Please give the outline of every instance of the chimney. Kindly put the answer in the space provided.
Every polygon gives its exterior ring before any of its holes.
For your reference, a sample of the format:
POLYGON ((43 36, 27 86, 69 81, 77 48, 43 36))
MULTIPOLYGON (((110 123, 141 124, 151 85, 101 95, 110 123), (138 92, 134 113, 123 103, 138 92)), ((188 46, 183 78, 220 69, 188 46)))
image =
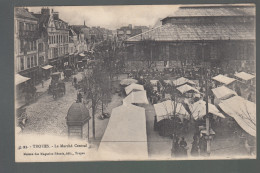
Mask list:
POLYGON ((46 15, 50 15, 50 9, 48 8, 42 8, 41 10, 41 14, 46 15))
POLYGON ((52 11, 53 18, 56 20, 59 19, 59 13, 57 12, 52 11))

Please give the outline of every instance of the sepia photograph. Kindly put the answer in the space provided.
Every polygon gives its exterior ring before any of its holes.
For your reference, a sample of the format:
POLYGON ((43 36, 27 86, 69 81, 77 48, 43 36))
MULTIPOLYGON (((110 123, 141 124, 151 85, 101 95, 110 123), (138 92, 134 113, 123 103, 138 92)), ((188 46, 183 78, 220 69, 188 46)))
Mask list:
POLYGON ((123 161, 134 160, 202 160, 231 159, 256 159, 256 28, 256 4, 180 4, 178 5, 136 5, 92 6, 36 6, 14 7, 14 49, 15 127, 15 162, 123 161))

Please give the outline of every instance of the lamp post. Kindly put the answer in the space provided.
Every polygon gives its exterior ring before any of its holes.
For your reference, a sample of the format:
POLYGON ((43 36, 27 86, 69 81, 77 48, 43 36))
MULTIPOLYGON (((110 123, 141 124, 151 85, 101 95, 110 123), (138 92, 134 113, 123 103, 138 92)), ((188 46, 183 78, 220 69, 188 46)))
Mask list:
POLYGON ((210 129, 209 111, 208 104, 208 77, 207 64, 205 59, 205 55, 204 46, 205 44, 203 39, 202 42, 202 50, 203 62, 204 70, 205 86, 205 95, 206 99, 205 97, 206 105, 206 134, 205 138, 207 142, 207 156, 210 156, 211 149, 210 148, 211 144, 210 129))

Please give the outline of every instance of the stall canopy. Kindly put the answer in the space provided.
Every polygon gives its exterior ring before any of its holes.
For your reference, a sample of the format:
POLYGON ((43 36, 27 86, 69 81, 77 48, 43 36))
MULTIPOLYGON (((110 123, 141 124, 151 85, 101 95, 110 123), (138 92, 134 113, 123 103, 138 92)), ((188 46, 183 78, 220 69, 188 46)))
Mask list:
POLYGON ((177 88, 177 90, 178 90, 183 94, 187 92, 193 91, 192 92, 200 93, 197 89, 190 86, 186 84, 184 85, 183 85, 177 88))
POLYGON ((194 85, 196 84, 192 81, 186 78, 182 77, 180 78, 179 78, 173 81, 173 84, 176 86, 178 86, 186 84, 190 85, 194 85))
POLYGON ((225 100, 221 101, 221 102, 219 105, 222 110, 228 115, 234 118, 241 128, 242 128, 249 134, 253 136, 256 136, 256 104, 245 99, 239 96, 235 96, 225 100))
POLYGON ((15 74, 15 85, 16 85, 20 84, 29 80, 31 78, 25 77, 19 74, 15 74))
POLYGON ((225 76, 220 74, 221 75, 218 75, 212 78, 214 80, 226 85, 228 85, 234 82, 236 79, 225 76))
POLYGON ((78 54, 83 57, 86 55, 83 53, 78 54))
MULTIPOLYGON (((206 102, 202 100, 200 100, 194 103, 189 105, 189 108, 195 120, 203 118, 206 114, 206 102)), ((217 109, 215 105, 208 103, 208 105, 209 113, 210 113, 219 117, 224 118, 226 117, 217 109)))
POLYGON ((46 70, 53 68, 54 67, 50 65, 46 65, 46 66, 41 67, 46 70))
POLYGON ((212 89, 212 91, 216 98, 221 99, 226 99, 232 96, 236 96, 237 95, 236 92, 224 86, 220 86, 222 87, 219 87, 212 89))
POLYGON ((146 93, 146 90, 142 90, 144 91, 135 91, 130 93, 132 94, 130 94, 125 98, 123 99, 123 103, 126 105, 133 104, 131 103, 140 104, 149 104, 146 93))
POLYGON ((124 79, 120 81, 120 85, 127 85, 127 86, 133 83, 137 83, 138 81, 136 79, 128 78, 129 79, 124 79))
POLYGON ((122 160, 143 159, 147 159, 148 155, 146 124, 145 109, 137 106, 131 105, 122 105, 113 109, 105 132, 102 138, 98 151, 102 160, 111 159, 111 154, 114 160, 122 160))
POLYGON ((133 91, 143 91, 144 89, 143 85, 132 83, 132 84, 126 87, 125 90, 125 91, 127 95, 131 93, 133 91))
POLYGON ((184 118, 188 119, 189 118, 189 114, 181 103, 175 103, 174 101, 169 100, 156 104, 154 104, 155 111, 157 118, 158 122, 159 121, 163 119, 168 118, 174 113, 174 108, 176 104, 176 113, 184 118))
POLYGON ((150 80, 150 83, 153 85, 157 85, 158 81, 159 80, 150 80))
POLYGON ((256 77, 255 76, 244 72, 242 72, 234 74, 237 78, 247 81, 252 79, 256 77))
POLYGON ((165 83, 171 85, 172 85, 172 81, 170 80, 164 80, 165 83))

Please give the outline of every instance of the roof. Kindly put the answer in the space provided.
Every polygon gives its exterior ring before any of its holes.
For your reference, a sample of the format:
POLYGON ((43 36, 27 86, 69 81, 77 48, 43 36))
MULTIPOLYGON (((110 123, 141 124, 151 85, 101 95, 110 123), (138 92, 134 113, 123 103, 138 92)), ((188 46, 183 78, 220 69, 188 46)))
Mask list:
POLYGON ((133 103, 140 104, 149 104, 147 97, 146 92, 145 90, 141 91, 135 91, 130 93, 132 94, 130 94, 125 98, 123 99, 123 103, 124 105, 128 105, 133 103))
POLYGON ((240 73, 233 74, 238 78, 239 78, 243 80, 250 80, 254 78, 255 78, 255 76, 244 72, 240 72, 240 73))
POLYGON ((183 6, 178 9, 173 15, 172 17, 192 17, 197 16, 195 17, 201 16, 206 17, 210 17, 215 16, 213 17, 220 16, 254 16, 255 14, 255 7, 252 5, 242 5, 238 6, 230 5, 206 5, 204 6, 183 6))
POLYGON ((235 96, 223 101, 219 104, 219 106, 225 113, 234 118, 239 125, 241 127, 248 133, 253 136, 256 136, 256 104, 245 99, 239 96, 235 96))
POLYGON ((238 94, 234 91, 224 86, 222 86, 217 88, 212 89, 212 91, 216 97, 216 98, 220 99, 224 99, 233 95, 234 95, 234 96, 238 94))
MULTIPOLYGON (((206 102, 202 100, 200 100, 194 103, 189 105, 189 108, 195 120, 203 118, 206 114, 206 102)), ((222 118, 225 118, 225 116, 221 113, 220 112, 213 104, 208 103, 208 109, 209 113, 213 114, 214 115, 218 116, 222 118)))
POLYGON ((178 90, 183 94, 190 91, 193 91, 197 93, 200 93, 197 89, 190 86, 186 84, 184 85, 183 85, 177 88, 177 90, 178 90))
POLYGON ((208 41, 217 40, 255 40, 255 29, 249 25, 246 25, 242 23, 213 23, 215 24, 197 23, 183 24, 166 24, 150 30, 129 38, 126 41, 126 43, 137 42, 144 40, 149 40, 165 42, 178 41, 191 41, 210 40, 208 41))
POLYGON ((228 85, 235 81, 236 79, 225 76, 220 74, 221 75, 218 75, 212 78, 213 79, 217 81, 226 85, 228 85))
POLYGON ((67 123, 76 123, 75 125, 79 123, 79 124, 83 124, 88 120, 90 119, 89 111, 84 104, 80 103, 78 103, 74 102, 70 107, 67 114, 67 123))
POLYGON ((15 74, 15 85, 17 85, 26 81, 30 79, 31 78, 25 77, 19 74, 15 74))
POLYGON ((20 7, 16 7, 15 10, 15 15, 16 17, 27 18, 34 20, 36 20, 38 19, 34 16, 24 8, 20 7))
POLYGON ((176 114, 183 115, 186 117, 184 118, 189 118, 189 114, 182 104, 180 103, 175 104, 174 101, 168 100, 163 102, 155 104, 154 103, 154 107, 157 118, 157 121, 159 121, 165 118, 169 118, 169 116, 171 116, 173 114, 175 105, 177 105, 176 108, 176 114))
POLYGON ((102 138, 98 151, 101 159, 116 160, 123 160, 142 159, 147 159, 148 155, 147 137, 146 128, 146 124, 145 109, 137 106, 131 105, 122 105, 118 107, 113 109, 105 132, 102 138))
POLYGON ((144 89, 143 85, 132 83, 132 84, 126 87, 125 90, 125 91, 127 95, 133 91, 139 90, 140 91, 144 90, 144 89))
POLYGON ((185 84, 189 84, 194 85, 196 84, 192 81, 186 78, 182 77, 179 78, 173 81, 173 83, 176 87, 177 86, 185 84))

